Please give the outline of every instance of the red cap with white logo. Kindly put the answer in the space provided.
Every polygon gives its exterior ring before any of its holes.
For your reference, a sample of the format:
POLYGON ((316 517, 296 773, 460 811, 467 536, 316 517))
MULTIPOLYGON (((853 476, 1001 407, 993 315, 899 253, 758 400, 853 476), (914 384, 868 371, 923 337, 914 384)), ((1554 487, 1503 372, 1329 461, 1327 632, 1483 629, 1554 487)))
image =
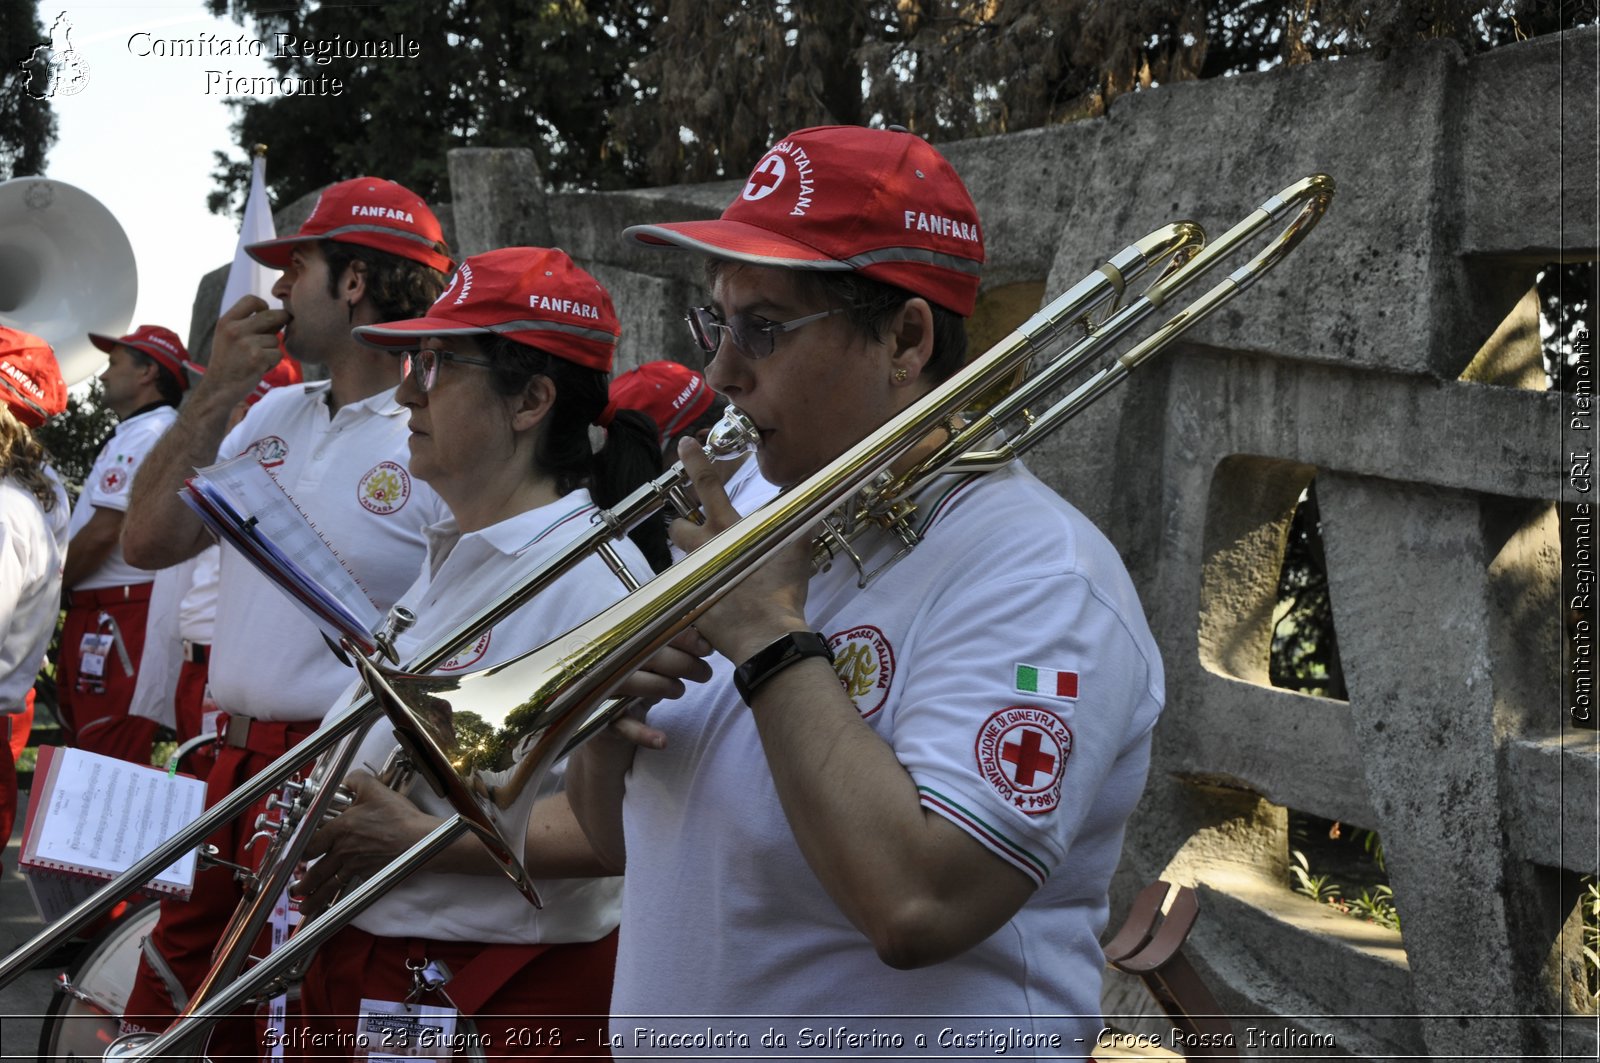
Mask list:
POLYGON ((647 245, 673 245, 740 262, 787 269, 850 270, 909 291, 966 317, 975 305, 984 250, 977 212, 967 189, 947 160, 921 138, 902 131, 837 126, 803 129, 787 136, 767 152, 751 172, 741 192, 716 220, 631 226, 622 235, 647 245))
MULTIPOLYGON (((299 361, 284 352, 280 361, 265 373, 257 383, 256 388, 243 400, 248 405, 253 405, 274 388, 304 381, 303 369, 299 361)), ((204 376, 206 371, 205 367, 192 361, 186 361, 185 368, 191 373, 197 376, 204 376)), ((281 339, 278 348, 283 351, 281 339)))
POLYGON ((181 390, 186 390, 190 384, 185 369, 190 364, 188 353, 178 336, 171 330, 156 325, 141 325, 132 333, 117 338, 93 333, 87 334, 92 343, 101 350, 109 353, 118 345, 129 347, 152 358, 176 378, 181 390))
POLYGON ((0 325, 0 397, 23 424, 35 428, 65 410, 67 403, 67 389, 54 353, 46 341, 34 335, 0 325))
POLYGON ((363 246, 391 253, 445 272, 451 269, 452 260, 434 247, 444 241, 439 221, 419 196, 395 182, 373 177, 359 177, 328 186, 320 195, 312 211, 296 235, 247 245, 245 251, 260 263, 280 270, 288 267, 294 245, 315 240, 327 240, 363 246))
POLYGON ((414 349, 427 336, 498 335, 593 369, 610 372, 620 327, 609 293, 595 278, 574 264, 565 252, 555 249, 516 247, 489 251, 463 260, 445 290, 424 317, 355 328, 352 334, 367 345, 396 350, 414 349))
POLYGON ((715 394, 701 373, 675 362, 661 360, 646 363, 615 378, 610 385, 609 396, 612 405, 619 409, 635 409, 643 412, 654 420, 661 432, 661 445, 665 445, 686 426, 706 412, 714 402, 715 394))

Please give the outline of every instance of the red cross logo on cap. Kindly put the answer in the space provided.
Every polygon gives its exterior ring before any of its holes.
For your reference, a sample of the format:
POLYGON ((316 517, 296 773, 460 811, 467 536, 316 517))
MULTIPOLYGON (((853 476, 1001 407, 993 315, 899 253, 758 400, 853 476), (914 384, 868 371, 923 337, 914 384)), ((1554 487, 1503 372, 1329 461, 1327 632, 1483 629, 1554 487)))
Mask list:
POLYGON ((775 155, 768 155, 751 174, 742 193, 744 199, 752 201, 760 200, 771 194, 786 176, 786 165, 782 157, 775 155))

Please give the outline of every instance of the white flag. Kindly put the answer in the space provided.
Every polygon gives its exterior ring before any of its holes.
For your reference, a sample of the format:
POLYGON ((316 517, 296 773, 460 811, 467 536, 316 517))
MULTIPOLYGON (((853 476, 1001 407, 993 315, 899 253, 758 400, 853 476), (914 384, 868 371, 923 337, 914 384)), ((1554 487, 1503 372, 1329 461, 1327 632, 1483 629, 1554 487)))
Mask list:
POLYGON ((270 292, 279 272, 257 262, 248 256, 244 249, 246 245, 277 238, 274 223, 267 200, 264 175, 265 157, 259 153, 252 159, 252 176, 238 243, 219 307, 224 313, 245 295, 254 294, 262 298, 273 308, 279 308, 281 304, 270 292))

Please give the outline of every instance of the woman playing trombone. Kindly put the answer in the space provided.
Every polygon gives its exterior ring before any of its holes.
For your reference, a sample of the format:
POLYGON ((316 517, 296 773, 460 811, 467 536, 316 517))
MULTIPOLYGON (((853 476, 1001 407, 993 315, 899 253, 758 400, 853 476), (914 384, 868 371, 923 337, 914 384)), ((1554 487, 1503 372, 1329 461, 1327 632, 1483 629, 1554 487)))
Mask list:
MULTIPOLYGON (((628 873, 613 1014, 805 1016, 784 1026, 765 1017, 731 1025, 753 1047, 774 1026, 791 1047, 818 1046, 822 1029, 871 1039, 827 1046, 919 1055, 949 1047, 972 1048, 1002 1018, 1012 1047, 1055 1057, 1085 1055, 1099 1026, 1100 934, 1125 822, 1141 791, 1163 693, 1161 663, 1130 580, 1110 543, 1080 514, 1016 463, 990 475, 937 479, 917 495, 919 545, 863 590, 846 558, 813 576, 808 541, 780 551, 695 622, 716 652, 712 681, 650 709, 644 722, 583 747, 569 770, 569 799, 600 855, 628 873)), ((956 371, 965 359, 964 319, 973 312, 984 248, 975 206, 949 163, 919 138, 900 132, 838 127, 797 131, 769 150, 720 219, 635 227, 627 235, 645 244, 686 248, 709 256, 710 300, 688 319, 710 361, 707 380, 756 424, 761 476, 791 490, 956 371)), ((706 511, 706 525, 674 524, 674 541, 692 551, 749 507, 740 491, 729 499, 696 447, 680 451, 706 511)), ((890 558, 898 543, 865 540, 865 572, 890 558)))
MULTIPOLYGON (((619 326, 607 291, 559 250, 508 248, 467 258, 424 318, 359 327, 357 337, 406 359, 407 371, 396 397, 410 412, 410 473, 431 485, 451 510, 451 519, 429 529, 424 571, 401 600, 419 619, 396 645, 402 662, 587 526, 593 513, 659 471, 654 426, 639 413, 611 408, 606 390, 619 326), (606 441, 596 453, 590 437, 598 428, 606 441)), ((490 1057, 597 1052, 597 1030, 577 1020, 542 1022, 537 1040, 519 1015, 594 1016, 607 1010, 621 884, 614 878, 574 878, 539 884, 546 907, 537 910, 506 880, 475 839, 468 836, 362 913, 318 954, 307 972, 301 1003, 305 1033, 290 1043, 309 1052, 348 1055, 359 1016, 392 1010, 406 1001, 478 1014, 477 1034, 490 1057), (454 975, 439 991, 417 994, 419 971, 446 969, 454 975)), ((365 737, 349 779, 355 803, 318 832, 308 853, 315 859, 296 887, 306 913, 315 914, 354 881, 372 873, 436 826, 449 807, 419 782, 404 799, 373 777, 395 746, 392 727, 383 720, 365 737)), ((445 664, 441 672, 483 669, 545 642, 622 596, 623 586, 598 558, 590 558, 445 664)), ((623 554, 641 578, 651 571, 640 552, 624 542, 623 554)))

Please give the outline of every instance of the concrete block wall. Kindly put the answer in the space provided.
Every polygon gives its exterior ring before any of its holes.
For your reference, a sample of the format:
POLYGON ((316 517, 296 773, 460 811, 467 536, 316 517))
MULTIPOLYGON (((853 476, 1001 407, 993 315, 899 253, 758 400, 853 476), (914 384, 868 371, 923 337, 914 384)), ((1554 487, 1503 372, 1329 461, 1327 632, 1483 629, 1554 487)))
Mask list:
MULTIPOLYGON (((1031 455, 1028 463, 1106 529, 1129 561, 1165 656, 1169 705, 1158 728, 1150 784, 1129 831, 1115 901, 1158 876, 1199 887, 1203 909, 1189 949, 1234 1021, 1242 1054, 1512 1058, 1535 1054, 1595 1058, 1595 1021, 1578 1010, 1573 878, 1599 869, 1595 800, 1600 768, 1595 733, 1563 729, 1559 608, 1560 397, 1543 392, 1533 276, 1542 263, 1596 258, 1595 30, 1539 38, 1468 59, 1452 44, 1122 96, 1101 120, 941 146, 968 182, 986 225, 985 300, 1033 286, 1059 292, 1131 239, 1180 216, 1220 233, 1270 194, 1311 171, 1331 173, 1340 191, 1325 222, 1287 262, 1031 455), (1271 688, 1266 674, 1273 602, 1289 522, 1300 493, 1314 482, 1322 517, 1330 590, 1350 700, 1340 701, 1271 688), (1381 832, 1403 934, 1340 915, 1288 889, 1287 807, 1381 832), (1252 1048, 1248 1027, 1292 1036, 1252 1048)), ((636 249, 616 237, 627 224, 713 216, 736 194, 738 182, 611 193, 548 192, 526 151, 453 152, 453 224, 465 252, 531 240, 562 246, 612 288, 625 325, 617 370, 657 357, 702 364, 679 318, 704 292, 693 256, 636 249)), ((1113 982, 1108 1011, 1132 999, 1113 982)))

